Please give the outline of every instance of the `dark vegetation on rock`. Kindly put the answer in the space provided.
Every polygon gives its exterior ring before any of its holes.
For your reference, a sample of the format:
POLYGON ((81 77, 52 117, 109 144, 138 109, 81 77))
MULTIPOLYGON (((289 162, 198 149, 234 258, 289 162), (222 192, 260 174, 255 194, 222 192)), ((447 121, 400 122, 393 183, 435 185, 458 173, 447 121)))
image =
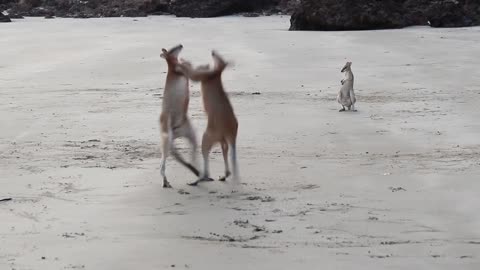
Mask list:
POLYGON ((352 30, 385 29, 398 28, 415 25, 425 25, 429 24, 433 27, 458 27, 480 25, 480 0, 302 0, 295 10, 291 18, 291 25, 290 30, 352 30))
POLYGON ((11 22, 11 18, 10 20, 9 16, 7 16, 0 12, 0 23, 3 22, 11 22))
POLYGON ((257 15, 292 12, 298 0, 0 0, 0 10, 6 10, 11 17, 20 18, 24 16, 59 17, 87 18, 94 17, 140 17, 150 15, 162 15, 171 14, 181 17, 214 17, 242 13, 258 14, 257 15))
POLYGON ((415 25, 430 25, 434 27, 458 27, 480 25, 480 0, 0 0, 0 11, 5 11, 8 16, 1 15, 0 21, 9 21, 9 18, 18 19, 28 16, 39 16, 47 18, 64 17, 82 18, 101 17, 141 17, 149 15, 163 15, 170 14, 180 17, 215 17, 236 14, 242 14, 247 17, 257 17, 262 15, 281 14, 292 14, 290 30, 359 30, 399 28, 415 25))

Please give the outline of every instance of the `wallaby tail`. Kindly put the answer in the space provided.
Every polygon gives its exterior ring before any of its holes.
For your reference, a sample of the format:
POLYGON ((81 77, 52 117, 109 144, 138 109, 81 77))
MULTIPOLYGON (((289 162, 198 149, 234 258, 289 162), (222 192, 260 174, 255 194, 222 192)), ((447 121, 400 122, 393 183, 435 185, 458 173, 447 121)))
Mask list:
POLYGON ((173 131, 171 123, 171 117, 169 117, 167 122, 168 134, 170 149, 171 152, 173 157, 181 164, 187 168, 193 173, 197 176, 201 176, 198 170, 191 164, 186 161, 180 154, 177 150, 174 144, 173 131))
POLYGON ((232 172, 233 180, 237 182, 241 181, 240 180, 239 169, 238 167, 237 156, 236 142, 233 142, 231 145, 231 156, 232 168, 232 172))

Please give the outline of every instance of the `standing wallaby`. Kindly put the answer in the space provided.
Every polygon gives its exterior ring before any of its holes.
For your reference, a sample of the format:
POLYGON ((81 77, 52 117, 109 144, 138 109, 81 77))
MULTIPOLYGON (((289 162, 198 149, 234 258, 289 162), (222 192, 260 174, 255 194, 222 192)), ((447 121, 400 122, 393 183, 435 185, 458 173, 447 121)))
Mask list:
POLYGON ((221 76, 227 64, 218 54, 216 51, 212 51, 212 55, 214 63, 213 69, 208 65, 193 68, 189 62, 183 61, 179 66, 192 81, 200 81, 203 101, 208 120, 206 131, 204 132, 201 146, 204 163, 204 170, 202 176, 196 181, 189 185, 196 185, 200 182, 205 181, 213 181, 209 175, 209 154, 212 147, 217 143, 221 144, 225 166, 225 175, 218 180, 225 181, 230 174, 228 159, 228 154, 229 146, 231 149, 231 158, 234 180, 238 180, 238 169, 236 153, 236 140, 238 128, 238 123, 230 102, 223 88, 221 76))
POLYGON ((192 163, 195 164, 196 156, 197 143, 194 131, 187 116, 189 101, 189 82, 187 77, 180 71, 175 69, 178 62, 178 56, 183 48, 183 45, 178 45, 168 50, 162 49, 161 57, 165 59, 168 65, 168 69, 164 91, 162 107, 162 111, 160 117, 160 127, 162 139, 162 155, 161 174, 163 177, 163 188, 172 188, 165 175, 166 161, 170 150, 175 159, 192 171, 197 176, 199 176, 199 172, 194 166, 183 159, 177 151, 174 145, 174 139, 184 137, 188 139, 192 146, 192 163))
POLYGON ((353 73, 351 69, 352 62, 347 62, 340 72, 345 73, 345 78, 341 80, 342 87, 341 88, 338 94, 337 98, 337 102, 341 104, 343 108, 338 111, 342 112, 345 111, 345 106, 349 110, 356 111, 355 108, 356 97, 355 96, 353 87, 354 83, 354 77, 353 73))

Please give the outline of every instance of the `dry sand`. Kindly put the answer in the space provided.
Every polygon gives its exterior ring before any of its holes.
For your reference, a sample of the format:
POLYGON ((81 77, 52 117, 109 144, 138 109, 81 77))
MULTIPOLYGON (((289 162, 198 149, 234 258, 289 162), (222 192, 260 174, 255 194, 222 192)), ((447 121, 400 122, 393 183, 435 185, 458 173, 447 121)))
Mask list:
MULTIPOLYGON (((151 17, 139 19, 26 19, 0 25, 0 199, 11 197, 12 201, 0 202, 0 269, 215 269, 480 269, 480 50, 480 28, 442 29, 418 27, 399 30, 352 32, 287 32, 289 17, 193 19, 178 19, 171 17, 151 17), (163 190, 159 171, 160 155, 158 123, 166 66, 159 56, 160 49, 178 44, 186 46, 182 56, 199 65, 210 61, 210 50, 214 48, 236 64, 224 73, 224 81, 239 119, 239 161, 243 184, 233 189, 230 183, 214 182, 191 188, 185 184, 195 179, 193 175, 172 160, 168 162, 167 172, 174 189, 163 190), (340 69, 348 59, 356 77, 357 113, 339 113, 335 99, 342 77, 340 69)), ((193 84, 190 112, 199 139, 206 124, 197 84, 193 84)), ((218 146, 212 155, 212 173, 217 178, 223 171, 222 157, 218 146)))

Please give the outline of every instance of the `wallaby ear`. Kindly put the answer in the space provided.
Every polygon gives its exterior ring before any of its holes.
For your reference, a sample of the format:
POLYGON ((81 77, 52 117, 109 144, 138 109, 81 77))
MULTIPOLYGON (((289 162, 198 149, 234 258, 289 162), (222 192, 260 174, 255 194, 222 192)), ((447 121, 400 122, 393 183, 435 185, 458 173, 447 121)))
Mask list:
POLYGON ((160 57, 166 59, 168 54, 168 51, 166 49, 162 48, 162 54, 161 52, 160 57))

